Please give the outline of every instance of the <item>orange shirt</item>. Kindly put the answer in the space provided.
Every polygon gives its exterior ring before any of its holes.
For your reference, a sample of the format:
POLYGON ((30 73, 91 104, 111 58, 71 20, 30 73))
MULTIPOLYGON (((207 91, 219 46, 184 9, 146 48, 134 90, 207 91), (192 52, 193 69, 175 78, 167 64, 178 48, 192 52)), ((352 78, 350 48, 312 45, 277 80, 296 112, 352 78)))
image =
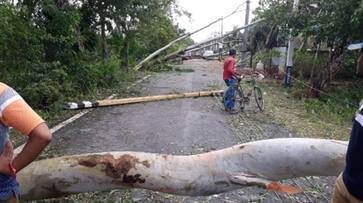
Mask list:
MULTIPOLYGON (((0 82, 0 153, 4 151, 5 144, 9 142, 9 128, 12 127, 17 130, 26 135, 28 135, 40 124, 44 122, 29 106, 16 91, 4 84, 0 82)), ((6 202, 10 194, 20 195, 19 186, 16 181, 16 178, 12 176, 8 176, 0 173, 0 202, 6 202)))
MULTIPOLYGON (((44 121, 23 99, 17 92, 10 87, 3 83, 0 83, 0 124, 6 127, 12 127, 25 135, 29 135, 34 128, 40 124, 44 122, 44 121)), ((0 136, 6 136, 1 134, 0 134, 0 136)))

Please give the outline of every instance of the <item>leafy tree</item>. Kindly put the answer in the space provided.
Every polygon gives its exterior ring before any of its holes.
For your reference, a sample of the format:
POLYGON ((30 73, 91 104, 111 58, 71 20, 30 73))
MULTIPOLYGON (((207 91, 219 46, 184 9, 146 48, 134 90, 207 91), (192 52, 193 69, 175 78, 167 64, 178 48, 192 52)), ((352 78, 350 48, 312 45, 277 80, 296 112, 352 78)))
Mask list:
POLYGON ((318 80, 322 80, 318 88, 323 88, 336 73, 342 68, 345 55, 346 46, 352 42, 363 39, 363 34, 361 31, 363 23, 363 2, 360 0, 349 0, 345 1, 335 0, 301 0, 299 6, 299 11, 296 13, 291 13, 293 0, 260 0, 260 5, 256 12, 257 19, 264 18, 266 24, 277 27, 279 31, 279 38, 286 39, 291 29, 293 36, 299 36, 307 41, 310 40, 315 47, 326 47, 331 50, 330 61, 326 68, 320 69, 318 80))
POLYGON ((16 87, 31 105, 42 109, 49 110, 59 105, 68 98, 91 93, 102 87, 111 87, 127 76, 122 66, 127 66, 170 41, 183 32, 174 24, 171 13, 178 9, 174 0, 77 0, 73 1, 65 0, 19 0, 16 5, 6 0, 0 0, 0 80, 16 87))

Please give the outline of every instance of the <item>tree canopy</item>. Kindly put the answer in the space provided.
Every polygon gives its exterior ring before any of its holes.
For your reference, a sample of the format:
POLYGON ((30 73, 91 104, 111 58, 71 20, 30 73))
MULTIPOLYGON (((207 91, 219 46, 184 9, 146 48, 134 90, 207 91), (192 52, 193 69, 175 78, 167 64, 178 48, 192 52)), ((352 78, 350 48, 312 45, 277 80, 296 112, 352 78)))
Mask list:
POLYGON ((176 13, 182 14, 186 12, 178 8, 175 0, 79 0, 70 1, 66 0, 46 0, 42 1, 28 0, 19 0, 16 5, 7 0, 0 0, 0 80, 13 86, 29 101, 32 106, 38 107, 46 110, 53 107, 69 97, 94 91, 98 88, 114 85, 124 78, 128 68, 138 60, 180 35, 184 34, 184 30, 180 29, 174 21, 172 15, 176 13))

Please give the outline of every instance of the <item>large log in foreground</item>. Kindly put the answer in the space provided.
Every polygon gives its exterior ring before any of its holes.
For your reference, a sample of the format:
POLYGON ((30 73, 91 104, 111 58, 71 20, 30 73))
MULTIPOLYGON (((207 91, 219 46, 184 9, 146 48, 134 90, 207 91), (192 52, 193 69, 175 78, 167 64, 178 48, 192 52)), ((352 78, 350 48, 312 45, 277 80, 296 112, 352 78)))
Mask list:
POLYGON ((64 196, 76 193, 95 191, 103 191, 126 187, 141 188, 173 194, 193 196, 211 195, 250 186, 258 186, 277 191, 292 192, 300 192, 294 188, 284 187, 273 181, 308 176, 334 176, 343 170, 347 143, 333 140, 294 138, 276 139, 251 142, 212 152, 197 155, 181 156, 136 152, 110 152, 94 154, 88 154, 56 158, 34 162, 18 174, 18 180, 22 189, 21 197, 25 200, 33 200, 64 196))
POLYGON ((210 91, 192 92, 188 93, 172 94, 166 95, 148 96, 144 97, 126 98, 120 99, 104 100, 100 100, 93 102, 89 101, 85 101, 80 103, 68 103, 66 107, 68 109, 72 110, 83 109, 101 107, 118 105, 133 104, 137 103, 150 102, 166 100, 179 99, 188 98, 203 97, 207 97, 222 94, 224 90, 214 90, 210 91))

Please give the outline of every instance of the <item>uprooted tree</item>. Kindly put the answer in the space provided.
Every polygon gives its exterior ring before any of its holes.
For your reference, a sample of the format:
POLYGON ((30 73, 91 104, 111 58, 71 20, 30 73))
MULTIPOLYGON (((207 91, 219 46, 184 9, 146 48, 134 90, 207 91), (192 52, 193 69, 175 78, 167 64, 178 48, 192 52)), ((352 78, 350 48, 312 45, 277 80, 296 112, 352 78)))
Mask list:
POLYGON ((104 191, 119 188, 128 187, 141 188, 173 194, 192 196, 208 195, 225 192, 249 186, 259 186, 269 190, 293 193, 301 192, 302 190, 280 184, 274 181, 307 176, 333 176, 338 174, 343 168, 345 161, 345 155, 348 143, 334 140, 291 138, 289 139, 275 139, 247 143, 220 150, 202 154, 186 156, 180 156, 135 152, 110 152, 69 156, 37 161, 19 173, 18 180, 22 189, 22 200, 33 200, 64 196, 77 193, 96 191, 104 191))

